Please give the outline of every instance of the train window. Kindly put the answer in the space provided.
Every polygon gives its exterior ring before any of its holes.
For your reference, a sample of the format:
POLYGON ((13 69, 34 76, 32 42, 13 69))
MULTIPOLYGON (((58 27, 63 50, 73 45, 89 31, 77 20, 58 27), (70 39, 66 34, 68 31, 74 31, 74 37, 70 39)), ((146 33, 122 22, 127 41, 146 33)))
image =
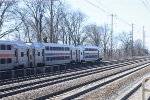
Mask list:
POLYGON ((11 48, 12 50, 11 45, 7 45, 7 50, 11 50, 11 48))
POLYGON ((11 58, 7 58, 7 63, 12 63, 12 59, 11 58))
POLYGON ((67 48, 65 46, 64 50, 67 51, 67 48))
POLYGON ((61 47, 57 47, 58 49, 56 50, 61 51, 61 47))
POLYGON ((38 56, 40 56, 40 52, 38 52, 38 56))
POLYGON ((61 57, 60 55, 59 60, 62 60, 62 56, 61 57))
POLYGON ((49 61, 52 61, 52 57, 49 57, 49 61))
POLYGON ((60 47, 56 47, 56 51, 60 51, 62 49, 60 47))
POLYGON ((82 56, 82 51, 81 54, 82 56))
POLYGON ((50 50, 49 49, 48 45, 47 47, 45 47, 46 50, 50 50))
POLYGON ((0 45, 1 50, 5 50, 5 48, 6 50, 5 45, 0 45))
POLYGON ((52 47, 48 47, 50 48, 51 51, 52 49, 52 47))
POLYGON ((58 47, 58 51, 62 51, 62 48, 60 47, 58 47))
POLYGON ((64 47, 62 47, 62 51, 64 51, 64 47))
POLYGON ((68 51, 68 47, 65 47, 65 51, 68 51))
POLYGON ((57 47, 55 47, 55 49, 57 52, 59 48, 57 47))
POLYGON ((46 57, 46 61, 49 61, 50 60, 49 57, 46 57))
POLYGON ((21 52, 21 57, 25 56, 24 55, 24 52, 21 52))
POLYGON ((6 59, 1 59, 1 64, 6 64, 6 59))
POLYGON ((54 57, 50 57, 52 58, 49 60, 53 61, 54 59, 54 57))

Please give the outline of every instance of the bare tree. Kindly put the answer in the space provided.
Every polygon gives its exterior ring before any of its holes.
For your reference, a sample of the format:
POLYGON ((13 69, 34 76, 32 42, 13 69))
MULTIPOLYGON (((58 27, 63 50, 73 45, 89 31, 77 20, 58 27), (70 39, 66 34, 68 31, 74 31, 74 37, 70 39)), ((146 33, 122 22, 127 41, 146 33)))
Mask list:
POLYGON ((91 41, 88 41, 92 44, 97 45, 95 46, 100 46, 101 44, 101 32, 104 30, 99 26, 98 26, 95 24, 92 24, 85 26, 84 31, 87 35, 88 33, 89 40, 91 41))
POLYGON ((123 32, 119 34, 119 39, 121 42, 124 49, 124 56, 129 56, 131 53, 131 42, 129 33, 125 32, 123 32))
MULTIPOLYGON (((34 32, 34 36, 38 42, 42 42, 42 35, 44 34, 42 34, 44 27, 43 21, 44 13, 44 7, 45 5, 44 0, 23 0, 23 3, 26 5, 24 6, 26 7, 22 8, 22 12, 18 12, 20 15, 25 27, 26 27, 26 34, 29 38, 32 31, 33 34, 34 32), (29 35, 29 28, 30 26, 30 31, 31 31, 29 35), (25 15, 27 16, 24 16, 25 15)), ((31 39, 28 40, 31 41, 31 39)))
POLYGON ((0 0, 0 39, 7 35, 8 34, 12 33, 12 32, 16 31, 20 28, 21 22, 18 23, 14 21, 14 17, 15 19, 13 12, 14 8, 13 7, 16 3, 16 1, 14 0, 0 0))
POLYGON ((107 24, 103 24, 105 25, 101 26, 101 47, 103 48, 104 56, 105 59, 108 58, 109 54, 108 56, 109 53, 110 43, 109 39, 110 41, 110 29, 107 24))
POLYGON ((82 32, 83 25, 84 27, 85 16, 82 12, 78 11, 71 11, 73 12, 63 10, 61 13, 62 16, 58 26, 59 28, 59 33, 61 33, 60 35, 62 39, 59 40, 62 40, 63 43, 69 44, 73 44, 78 45, 83 44, 83 43, 85 40, 87 36, 82 34, 84 34, 83 30, 82 32))
POLYGON ((49 34, 45 34, 45 36, 49 38, 49 40, 54 42, 57 43, 61 35, 60 32, 61 34, 61 30, 60 25, 62 24, 61 22, 63 19, 65 15, 64 13, 66 5, 65 7, 65 3, 59 2, 57 2, 53 3, 53 13, 52 15, 54 16, 51 16, 51 2, 49 1, 47 1, 46 7, 47 11, 45 19, 46 19, 46 27, 45 32, 49 34), (53 32, 55 33, 51 33, 52 28, 51 23, 51 17, 53 17, 53 32), (51 37, 52 35, 52 39, 51 37))
POLYGON ((142 40, 138 39, 139 40, 135 40, 134 45, 134 55, 137 56, 142 56, 143 55, 143 51, 144 49, 142 45, 142 40))

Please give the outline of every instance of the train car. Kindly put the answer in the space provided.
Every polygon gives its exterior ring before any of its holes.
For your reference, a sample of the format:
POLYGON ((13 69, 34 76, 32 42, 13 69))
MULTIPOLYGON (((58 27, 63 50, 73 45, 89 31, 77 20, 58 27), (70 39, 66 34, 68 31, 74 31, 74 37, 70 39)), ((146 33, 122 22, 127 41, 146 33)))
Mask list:
POLYGON ((43 44, 45 47, 45 51, 44 55, 45 57, 45 65, 49 65, 60 64, 70 63, 75 62, 76 58, 75 47, 72 45, 59 44, 51 43, 43 43, 43 44))
POLYGON ((30 59, 27 53, 29 52, 29 47, 24 43, 20 41, 2 41, 1 39, 0 44, 0 70, 12 69, 17 68, 21 68, 28 67, 29 65, 29 61, 30 63, 29 59, 30 59))
POLYGON ((72 45, 57 44, 53 43, 26 43, 31 46, 33 51, 33 64, 35 67, 38 66, 52 65, 57 64, 62 64, 75 62, 76 58, 76 56, 75 47, 72 45))
POLYGON ((79 62, 86 61, 95 61, 102 60, 102 56, 101 53, 102 55, 101 50, 99 47, 93 46, 78 46, 76 47, 77 49, 76 48, 77 55, 76 59, 78 59, 75 61, 79 62))

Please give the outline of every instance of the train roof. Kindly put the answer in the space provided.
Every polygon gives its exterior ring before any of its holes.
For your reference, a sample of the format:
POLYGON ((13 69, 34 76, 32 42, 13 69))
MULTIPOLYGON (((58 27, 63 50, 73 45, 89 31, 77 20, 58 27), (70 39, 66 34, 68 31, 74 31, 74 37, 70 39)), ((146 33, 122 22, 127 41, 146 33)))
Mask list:
POLYGON ((34 47, 43 47, 45 46, 41 43, 35 42, 31 43, 25 43, 27 44, 34 47))
POLYGON ((9 44, 16 45, 22 47, 30 47, 24 43, 25 42, 19 41, 10 41, 0 40, 0 44, 9 44))
POLYGON ((62 44, 50 43, 41 43, 45 46, 62 46, 60 47, 64 46, 71 47, 74 45, 62 44))
POLYGON ((51 43, 44 43, 35 42, 31 43, 26 43, 35 47, 37 47, 47 46, 51 46, 64 47, 74 47, 74 45, 61 44, 51 43))
POLYGON ((87 46, 79 45, 76 47, 87 48, 99 48, 101 47, 93 46, 87 46))

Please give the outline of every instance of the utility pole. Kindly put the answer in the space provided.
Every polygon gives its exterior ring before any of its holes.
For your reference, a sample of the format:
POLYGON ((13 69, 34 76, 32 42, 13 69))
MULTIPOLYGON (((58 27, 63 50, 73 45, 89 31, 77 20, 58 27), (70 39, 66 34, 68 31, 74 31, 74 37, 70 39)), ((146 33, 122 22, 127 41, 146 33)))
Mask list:
POLYGON ((133 31, 134 31, 133 27, 134 28, 132 23, 132 28, 131 32, 130 36, 131 40, 130 38, 131 42, 131 48, 132 58, 133 56, 133 31))
POLYGON ((111 36, 110 40, 111 38, 110 42, 111 40, 111 45, 110 43, 111 47, 111 60, 113 57, 113 21, 114 15, 112 13, 111 18, 111 35, 109 36, 111 36))
POLYGON ((143 25, 143 56, 144 56, 145 44, 145 30, 143 25))
POLYGON ((51 25, 50 38, 50 43, 52 43, 54 42, 53 39, 54 41, 53 37, 53 33, 54 35, 53 30, 53 0, 51 0, 51 25))

